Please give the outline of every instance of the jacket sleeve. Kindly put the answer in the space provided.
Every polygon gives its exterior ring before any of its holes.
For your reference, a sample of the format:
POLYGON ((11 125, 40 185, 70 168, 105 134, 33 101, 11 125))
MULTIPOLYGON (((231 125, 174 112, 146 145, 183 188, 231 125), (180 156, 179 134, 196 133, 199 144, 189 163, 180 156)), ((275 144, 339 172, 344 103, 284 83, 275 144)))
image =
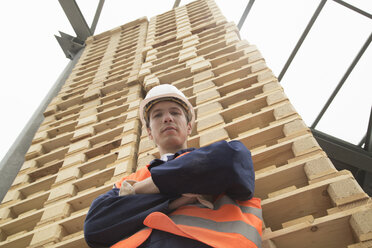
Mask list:
POLYGON ((143 222, 147 215, 153 212, 157 211, 165 213, 169 212, 168 206, 170 201, 170 197, 162 194, 143 194, 124 196, 118 196, 119 189, 115 188, 110 191, 100 196, 93 201, 87 215, 84 225, 84 236, 89 246, 94 247, 107 247, 112 245, 126 237, 133 234, 144 227, 143 222))
POLYGON ((189 193, 215 195, 225 193, 235 200, 247 200, 253 197, 255 175, 250 151, 239 141, 233 141, 229 142, 221 141, 208 146, 193 151, 181 157, 158 166, 151 169, 152 179, 162 194, 178 194, 189 193))

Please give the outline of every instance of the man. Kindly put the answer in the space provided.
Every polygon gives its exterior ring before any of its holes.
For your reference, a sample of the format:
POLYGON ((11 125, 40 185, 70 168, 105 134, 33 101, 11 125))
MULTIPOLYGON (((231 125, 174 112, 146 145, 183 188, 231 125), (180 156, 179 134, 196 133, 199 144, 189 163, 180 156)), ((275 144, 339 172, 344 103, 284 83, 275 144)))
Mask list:
POLYGON ((172 85, 164 84, 150 90, 140 106, 140 113, 141 121, 146 125, 149 137, 158 147, 162 159, 155 159, 147 166, 117 182, 112 190, 94 200, 87 215, 84 226, 85 238, 88 244, 93 247, 173 247, 260 247, 262 231, 262 221, 260 199, 252 198, 254 190, 254 172, 250 153, 240 141, 221 141, 199 149, 187 148, 187 138, 191 133, 195 118, 193 107, 181 91, 172 85))

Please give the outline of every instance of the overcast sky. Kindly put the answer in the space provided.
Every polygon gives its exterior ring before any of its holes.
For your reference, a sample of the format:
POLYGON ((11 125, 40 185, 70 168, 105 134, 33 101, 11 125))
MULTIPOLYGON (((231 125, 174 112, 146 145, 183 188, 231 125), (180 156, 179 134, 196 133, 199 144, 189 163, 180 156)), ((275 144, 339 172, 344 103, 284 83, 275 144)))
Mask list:
MULTIPOLYGON (((0 9, 0 23, 1 37, 0 42, 1 56, 0 139, 0 160, 4 156, 69 61, 65 56, 54 37, 60 31, 76 36, 70 24, 57 0, 21 1, 5 1, 0 9)), ((305 122, 310 126, 372 31, 372 20, 358 14, 332 1, 327 2, 304 43, 281 82, 288 97, 305 122)), ((241 31, 241 37, 256 45, 263 55, 268 65, 277 77, 318 5, 320 1, 296 0, 256 0, 241 31)), ((356 144, 360 141, 366 132, 372 103, 372 79, 371 75, 372 49, 370 45, 317 127, 321 131, 356 144)), ((95 34, 100 33, 144 16, 148 19, 171 9, 174 1, 164 1, 138 0, 134 1, 106 0, 95 34)), ((217 4, 228 21, 238 23, 248 1, 238 0, 230 1, 216 0, 217 4)), ((92 21, 98 0, 76 0, 89 25, 92 21)), ((372 14, 372 1, 362 0, 349 0, 347 1, 372 14)), ((192 1, 181 1, 182 6, 192 1)))

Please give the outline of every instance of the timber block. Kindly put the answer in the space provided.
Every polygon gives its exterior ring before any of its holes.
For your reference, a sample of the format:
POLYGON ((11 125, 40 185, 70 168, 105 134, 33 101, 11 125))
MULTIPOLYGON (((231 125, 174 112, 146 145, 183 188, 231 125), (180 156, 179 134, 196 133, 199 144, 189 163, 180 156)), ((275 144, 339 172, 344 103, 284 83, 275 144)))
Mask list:
POLYGON ((67 183, 60 185, 52 189, 51 190, 48 199, 45 203, 45 205, 50 205, 48 204, 54 203, 69 197, 76 195, 77 191, 76 187, 72 184, 70 183, 67 183))
POLYGON ((34 144, 44 141, 48 138, 48 135, 46 131, 39 131, 41 132, 37 132, 33 138, 32 143, 33 144, 34 144))
POLYGON ((144 85, 145 89, 147 92, 152 88, 156 86, 160 85, 160 80, 155 76, 153 75, 155 74, 151 74, 151 75, 146 76, 144 80, 144 85))
POLYGON ((222 125, 225 123, 223 117, 219 114, 214 114, 216 115, 209 116, 205 118, 199 120, 197 124, 197 132, 200 132, 206 129, 217 126, 222 125))
POLYGON ((128 146, 120 147, 118 150, 118 160, 127 159, 128 157, 130 158, 134 158, 132 157, 136 156, 137 150, 135 146, 133 145, 126 145, 128 146))
POLYGON ((54 244, 60 241, 61 241, 62 237, 66 236, 67 234, 65 230, 62 225, 55 224, 51 224, 45 228, 40 229, 36 232, 35 233, 31 241, 29 248, 34 248, 41 247, 47 244, 54 244))
POLYGON ((63 219, 69 216, 73 212, 73 208, 72 207, 69 203, 63 202, 51 206, 46 208, 45 209, 40 220, 37 225, 40 227, 50 224, 51 224, 56 221, 63 219))
POLYGON ((96 108, 88 108, 90 109, 85 109, 81 110, 79 114, 79 118, 81 119, 85 117, 94 115, 98 114, 98 112, 96 108))
MULTIPOLYGON (((3 223, 8 221, 16 217, 16 216, 10 208, 0 208, 0 226, 3 223)), ((1 237, 0 239, 1 241, 1 237)))
MULTIPOLYGON (((370 198, 368 198, 366 199, 360 200, 349 203, 335 207, 327 209, 328 216, 329 215, 330 215, 345 211, 352 210, 350 209, 355 209, 361 206, 367 205, 371 205, 372 201, 370 198)), ((351 174, 351 172, 344 170, 337 173, 343 172, 347 172, 351 174)))
POLYGON ((179 40, 192 35, 192 32, 190 28, 187 28, 183 30, 178 30, 176 37, 177 40, 179 40))
POLYGON ((98 122, 98 119, 96 115, 90 115, 92 116, 87 116, 83 118, 79 118, 78 123, 76 127, 76 128, 80 128, 85 126, 93 124, 98 122))
POLYGON ((198 56, 196 52, 194 51, 190 52, 181 54, 183 55, 180 54, 179 57, 178 62, 180 63, 196 58, 198 56))
POLYGON ((141 155, 138 159, 137 163, 137 167, 136 169, 137 171, 143 167, 149 164, 152 160, 156 159, 156 157, 152 154, 146 154, 148 155, 141 157, 141 155))
POLYGON ((218 112, 222 110, 224 110, 223 109, 222 105, 218 102, 213 102, 211 103, 205 104, 197 108, 197 118, 200 119, 202 117, 209 115, 209 114, 218 112))
POLYGON ((34 144, 36 145, 31 145, 31 146, 28 150, 28 151, 25 156, 25 159, 28 160, 32 159, 41 155, 44 153, 44 150, 41 144, 34 144))
POLYGON ((267 96, 266 99, 267 105, 273 105, 273 104, 281 102, 287 99, 287 98, 284 93, 284 92, 283 92, 280 91, 276 92, 267 96))
POLYGON ((2 203, 3 207, 5 203, 8 203, 17 201, 22 199, 23 197, 21 193, 17 190, 9 190, 6 194, 1 203, 2 203))
POLYGON ((34 160, 28 160, 30 161, 25 161, 22 166, 20 170, 21 171, 23 171, 28 170, 28 169, 37 167, 37 162, 34 160))
POLYGON ((211 68, 212 66, 210 62, 205 60, 200 62, 199 62, 191 65, 191 73, 197 73, 203 71, 204 71, 211 68))
POLYGON ((78 153, 78 154, 71 156, 66 157, 64 160, 62 167, 65 168, 73 166, 79 164, 81 164, 87 160, 87 158, 85 154, 83 153, 78 153))
POLYGON ((368 241, 367 241, 354 244, 346 246, 348 247, 346 248, 371 248, 372 246, 372 240, 368 241))
POLYGON ((85 92, 83 98, 83 102, 88 102, 98 98, 101 96, 101 92, 100 88, 94 88, 96 89, 89 90, 85 92))
POLYGON ((14 186, 21 186, 27 184, 31 182, 31 179, 29 175, 27 174, 18 174, 14 180, 12 184, 12 188, 14 188, 14 186))
POLYGON ((294 154, 296 157, 308 153, 312 151, 319 150, 321 149, 317 142, 316 141, 313 137, 306 137, 308 138, 298 140, 294 142, 292 146, 292 150, 294 154))
POLYGON ((186 67, 191 67, 193 65, 206 61, 204 58, 205 57, 200 56, 198 57, 197 57, 187 61, 186 63, 186 67))
POLYGON ((214 81, 209 80, 195 85, 194 84, 193 90, 193 94, 197 94, 208 89, 212 88, 216 86, 213 82, 214 81))
POLYGON ((210 79, 214 77, 214 73, 210 70, 205 70, 207 71, 199 72, 199 73, 194 75, 193 78, 194 80, 193 81, 195 84, 199 82, 201 82, 205 80, 210 79))
POLYGON ((336 173, 337 171, 329 159, 330 158, 322 157, 317 159, 306 162, 305 167, 304 165, 304 170, 309 181, 323 177, 330 174, 336 173))
MULTIPOLYGON (((153 49, 149 47, 150 50, 148 50, 147 55, 148 56, 156 55, 158 52, 158 50, 157 49, 153 49)), ((146 50, 146 48, 142 49, 145 50, 146 50)))
POLYGON ((183 38, 183 43, 189 43, 187 42, 198 40, 199 36, 198 38, 198 35, 192 35, 188 37, 187 36, 184 40, 183 38))
POLYGON ((136 133, 130 133, 132 134, 128 134, 123 137, 121 141, 121 146, 136 142, 137 144, 138 136, 136 133))
POLYGON ((152 140, 148 139, 142 139, 140 142, 139 149, 139 153, 141 153, 146 152, 155 148, 156 148, 156 146, 152 140))
POLYGON ((274 116, 276 120, 278 120, 291 115, 296 113, 296 111, 295 110, 291 104, 286 104, 284 105, 283 105, 274 109, 274 116))
POLYGON ((306 125, 302 120, 297 119, 293 121, 285 124, 283 127, 283 132, 286 137, 290 137, 295 136, 300 133, 301 133, 306 129, 308 129, 306 125))
POLYGON ((51 116, 44 117, 44 119, 42 123, 42 125, 48 124, 56 121, 56 119, 55 115, 49 115, 51 116))
POLYGON ((157 59, 157 57, 154 53, 154 55, 147 55, 146 58, 146 62, 151 61, 153 61, 157 59))
POLYGON ((135 169, 135 165, 133 160, 132 158, 128 158, 118 162, 115 164, 114 177, 122 176, 131 174, 135 169))
MULTIPOLYGON (((267 67, 266 63, 262 62, 261 62, 254 64, 250 67, 251 71, 251 73, 253 73, 267 69, 267 67)), ((261 57, 259 56, 253 56, 249 58, 253 60, 256 59, 261 59, 261 57)))
POLYGON ((188 41, 184 41, 186 40, 184 38, 183 41, 182 48, 184 49, 189 47, 193 47, 199 44, 200 43, 199 40, 196 39, 188 41))
POLYGON ((126 122, 123 127, 123 133, 131 131, 139 132, 138 131, 140 128, 140 124, 138 119, 134 119, 136 120, 128 121, 126 122))
POLYGON ((352 215, 349 221, 356 238, 360 242, 371 240, 372 243, 372 209, 368 210, 359 212, 352 214, 352 215))
POLYGON ((127 115, 126 120, 129 120, 133 118, 139 118, 139 113, 138 109, 133 109, 135 110, 129 111, 128 110, 127 115))
POLYGON ((54 114, 59 110, 57 110, 57 106, 55 105, 49 105, 46 109, 43 114, 45 118, 46 117, 54 114))
POLYGON ((274 73, 273 75, 272 71, 268 70, 267 70, 260 72, 257 76, 257 81, 260 82, 261 82, 268 79, 275 78, 274 73))
MULTIPOLYGON (((98 99, 92 100, 88 102, 84 103, 84 109, 95 108, 100 105, 101 105, 101 100, 99 97, 98 99)), ((81 118, 84 115, 80 115, 81 118)))
POLYGON ((197 52, 197 48, 193 46, 191 47, 185 48, 181 50, 180 49, 179 56, 180 57, 186 54, 191 53, 195 53, 197 52))
POLYGON ((53 186, 65 183, 71 180, 74 180, 81 177, 82 174, 79 168, 77 167, 70 167, 64 170, 62 166, 62 170, 59 171, 56 178, 55 183, 53 186))
POLYGON ((147 77, 146 76, 151 74, 151 69, 149 68, 143 68, 143 70, 142 68, 138 74, 138 77, 141 78, 147 77))
POLYGON ((89 140, 82 140, 75 143, 70 144, 69 149, 67 153, 67 155, 73 154, 87 149, 90 148, 91 144, 90 144, 89 140))
POLYGON ((218 141, 223 140, 229 140, 229 136, 227 132, 224 128, 220 128, 207 133, 205 133, 200 136, 200 142, 199 140, 200 146, 201 147, 206 146, 218 141))
POLYGON ((141 69, 150 68, 154 65, 153 64, 152 62, 146 62, 141 65, 141 69))
POLYGON ((71 138, 71 142, 76 142, 89 137, 93 136, 95 133, 95 131, 93 127, 91 126, 85 126, 85 127, 75 130, 73 137, 71 138))
POLYGON ((205 91, 197 95, 196 96, 196 105, 199 105, 208 101, 210 101, 222 97, 217 89, 210 89, 212 90, 205 91))
POLYGON ((238 35, 234 32, 231 32, 225 35, 226 45, 229 45, 234 44, 240 41, 240 39, 238 35))
POLYGON ((327 189, 327 191, 330 196, 334 207, 354 202, 360 200, 369 198, 367 194, 363 191, 359 184, 354 179, 350 178, 337 182, 331 183, 327 189))
MULTIPOLYGON (((249 53, 248 62, 249 63, 253 63, 257 61, 264 60, 264 59, 260 52, 256 51, 255 52, 249 53)), ((260 68, 256 68, 253 70, 257 71, 262 70, 267 68, 268 67, 264 64, 266 63, 259 63, 260 68)))

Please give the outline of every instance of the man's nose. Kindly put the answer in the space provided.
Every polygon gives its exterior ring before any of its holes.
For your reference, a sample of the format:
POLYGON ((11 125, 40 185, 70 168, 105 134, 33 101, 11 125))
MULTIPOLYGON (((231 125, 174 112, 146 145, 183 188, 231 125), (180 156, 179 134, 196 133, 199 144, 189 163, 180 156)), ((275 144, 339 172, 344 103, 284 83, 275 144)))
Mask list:
POLYGON ((168 112, 166 113, 165 113, 163 117, 163 121, 166 123, 169 122, 173 122, 173 116, 168 112))

